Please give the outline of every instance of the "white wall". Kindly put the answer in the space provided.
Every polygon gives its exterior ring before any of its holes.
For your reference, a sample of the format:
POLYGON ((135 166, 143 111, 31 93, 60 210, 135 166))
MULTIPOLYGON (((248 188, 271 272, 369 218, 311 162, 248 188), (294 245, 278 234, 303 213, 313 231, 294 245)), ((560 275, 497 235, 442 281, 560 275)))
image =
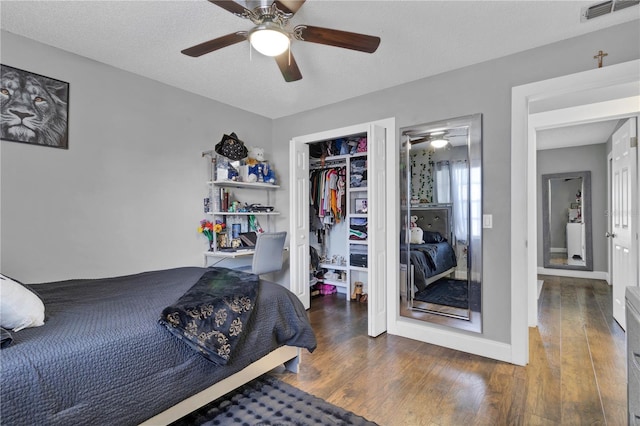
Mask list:
MULTIPOLYGON (((288 156, 288 141, 293 137, 395 116, 397 128, 478 113, 483 113, 483 212, 493 214, 493 229, 483 230, 483 338, 493 341, 509 343, 511 327, 510 313, 510 187, 511 87, 595 68, 596 64, 592 58, 596 50, 601 49, 609 53, 607 65, 640 58, 640 29, 636 21, 571 39, 384 90, 314 110, 275 120, 274 129, 274 157, 282 157, 283 163, 288 156)), ((284 214, 279 220, 285 227, 289 218, 284 214)), ((450 329, 451 333, 467 333, 450 329)), ((282 182, 288 185, 288 175, 282 182)), ((283 205, 282 211, 289 211, 283 205)))
POLYGON ((234 131, 249 145, 269 146, 271 137, 271 120, 69 53, 2 31, 1 46, 1 63, 70 82, 69 149, 64 150, 4 141, 0 143, 1 160, 1 272, 26 282, 41 282, 73 278, 100 277, 187 265, 202 265, 202 253, 207 245, 204 237, 196 232, 198 221, 204 218, 202 203, 207 193, 207 162, 200 157, 203 150, 212 149, 224 133, 234 131))
MULTIPOLYGON (((539 209, 542 208, 542 197, 541 176, 545 174, 586 171, 591 171, 592 219, 592 235, 593 271, 607 272, 608 268, 607 261, 607 242, 604 235, 607 229, 606 217, 607 203, 607 147, 606 143, 592 145, 537 151, 537 195, 539 209)), ((543 254, 542 211, 540 209, 537 220, 537 227, 538 267, 544 267, 543 254)))

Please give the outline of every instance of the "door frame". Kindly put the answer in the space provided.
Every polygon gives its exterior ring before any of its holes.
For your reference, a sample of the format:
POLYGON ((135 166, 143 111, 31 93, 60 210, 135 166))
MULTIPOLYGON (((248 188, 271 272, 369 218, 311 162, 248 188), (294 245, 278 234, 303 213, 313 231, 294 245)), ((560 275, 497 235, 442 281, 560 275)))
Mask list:
MULTIPOLYGON (((537 211, 536 191, 537 187, 536 168, 536 127, 531 126, 531 107, 534 102, 566 95, 570 96, 591 91, 595 92, 625 85, 632 89, 631 83, 640 82, 640 59, 619 64, 519 86, 512 88, 511 147, 511 340, 512 362, 521 365, 528 364, 529 346, 528 342, 529 332, 528 327, 537 327, 537 223, 536 219, 537 211), (514 216, 515 210, 522 213, 514 216)), ((594 108, 593 114, 599 114, 599 119, 592 115, 592 119, 580 122, 597 121, 634 115, 638 113, 639 98, 634 91, 623 105, 616 105, 616 110, 602 111, 594 108)), ((589 106, 583 101, 577 105, 589 106)), ((557 122, 558 126, 570 124, 557 122)))
MULTIPOLYGON (((292 138, 290 142, 290 217, 294 218, 301 211, 308 222, 308 191, 304 192, 296 189, 296 182, 299 171, 309 173, 309 158, 301 159, 296 153, 298 147, 309 143, 362 133, 373 136, 375 130, 384 132, 385 144, 378 146, 374 143, 375 137, 369 141, 368 151, 369 161, 372 166, 376 164, 384 170, 395 170, 392 160, 388 155, 390 149, 395 149, 395 117, 338 128, 292 138)), ((371 264, 371 258, 368 273, 369 278, 374 273, 381 275, 374 281, 382 284, 374 292, 369 286, 368 334, 374 338, 387 330, 387 297, 388 289, 384 288, 397 273, 398 265, 392 263, 394 259, 388 255, 389 247, 393 245, 387 233, 384 238, 371 238, 368 247, 368 255, 377 254, 376 260, 383 261, 374 269, 371 264), (387 255, 385 259, 381 259, 384 255, 386 251, 387 255)), ((396 192, 388 193, 389 183, 371 176, 369 180, 369 209, 378 212, 369 218, 369 225, 388 230, 391 222, 395 217, 386 196, 391 196, 396 192), (371 184, 375 181, 378 185, 387 184, 378 188, 371 184), (376 224, 377 219, 385 223, 376 224), (387 194, 379 198, 379 194, 387 194), (378 190, 376 195, 371 193, 378 190)), ((293 218, 290 225, 292 250, 290 256, 291 262, 290 266, 292 279, 299 275, 300 269, 308 275, 308 262, 300 263, 304 257, 308 261, 309 251, 308 235, 297 235, 299 231, 293 218), (302 241, 300 248, 296 245, 298 241, 302 241)), ((296 287, 294 292, 301 300, 304 306, 308 309, 310 294, 308 288, 300 288, 301 284, 291 283, 296 287)))

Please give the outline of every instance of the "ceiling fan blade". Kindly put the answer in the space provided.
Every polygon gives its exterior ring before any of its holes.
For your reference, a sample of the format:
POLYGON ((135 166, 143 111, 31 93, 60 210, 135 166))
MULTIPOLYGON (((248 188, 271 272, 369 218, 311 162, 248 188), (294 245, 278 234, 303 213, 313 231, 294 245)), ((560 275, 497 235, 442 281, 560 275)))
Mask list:
POLYGON ((293 33, 295 38, 299 40, 344 48, 370 53, 375 52, 381 41, 379 37, 344 31, 312 26, 300 25, 295 27, 293 33))
POLYGON ((275 57, 277 64, 280 69, 283 76, 286 82, 291 82, 303 79, 302 78, 302 75, 292 54, 287 49, 287 51, 275 57))
POLYGON ((295 14, 305 2, 307 0, 275 0, 274 2, 279 10, 283 12, 288 13, 295 14))
POLYGON ((183 54, 193 57, 198 57, 214 51, 246 40, 246 32, 236 32, 211 40, 202 43, 183 50, 182 51, 183 54))
POLYGON ((210 2, 236 15, 240 17, 248 17, 244 14, 250 11, 246 8, 232 0, 207 0, 210 2))

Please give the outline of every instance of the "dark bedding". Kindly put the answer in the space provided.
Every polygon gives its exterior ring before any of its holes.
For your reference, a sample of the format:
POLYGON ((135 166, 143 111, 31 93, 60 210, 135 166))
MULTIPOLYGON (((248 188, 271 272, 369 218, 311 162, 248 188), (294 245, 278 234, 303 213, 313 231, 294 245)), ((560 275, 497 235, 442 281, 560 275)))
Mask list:
POLYGON ((173 334, 211 361, 221 365, 226 365, 233 355, 251 316, 256 301, 259 284, 259 277, 253 274, 224 268, 214 268, 206 273, 174 303, 163 310, 159 321, 173 334))
MULTIPOLYGON (((441 273, 457 266, 457 261, 453 247, 447 242, 440 242, 431 244, 410 244, 410 261, 414 268, 414 283, 418 290, 424 290, 427 285, 426 280, 431 277, 441 273)), ((406 264, 406 249, 402 254, 402 261, 406 264)))
POLYGON ((166 330, 158 321, 162 309, 176 301, 210 269, 187 267, 98 280, 73 280, 33 286, 44 301, 46 309, 45 326, 25 329, 13 334, 13 343, 1 352, 0 372, 2 379, 0 399, 2 424, 21 425, 118 425, 137 424, 238 371, 282 345, 298 346, 313 350, 317 344, 306 313, 296 296, 278 284, 261 281, 255 306, 233 356, 225 367, 209 361, 166 330))

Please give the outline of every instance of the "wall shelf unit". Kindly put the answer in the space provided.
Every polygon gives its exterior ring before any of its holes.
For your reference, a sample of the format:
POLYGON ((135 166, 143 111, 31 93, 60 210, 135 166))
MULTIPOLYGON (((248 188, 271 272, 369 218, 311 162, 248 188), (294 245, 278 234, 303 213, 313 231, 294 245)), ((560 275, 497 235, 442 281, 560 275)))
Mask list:
MULTIPOLYGON (((216 170, 216 165, 221 158, 228 161, 211 150, 202 153, 202 157, 207 157, 210 162, 210 172, 209 179, 206 183, 209 189, 209 212, 205 207, 205 215, 211 217, 212 222, 221 222, 225 224, 225 230, 219 235, 214 238, 213 251, 204 251, 205 266, 208 266, 208 259, 212 258, 227 259, 239 258, 253 255, 254 249, 242 247, 234 251, 229 251, 234 246, 233 237, 238 231, 242 233, 251 231, 251 225, 261 228, 255 217, 267 217, 267 223, 266 230, 270 230, 271 225, 269 221, 271 216, 280 215, 278 211, 267 209, 272 208, 271 202, 272 194, 281 187, 272 183, 260 182, 252 182, 232 180, 218 180, 219 175, 216 170), (256 191, 261 191, 264 195, 260 197, 262 201, 266 200, 266 206, 256 202, 256 191), (265 208, 258 211, 245 211, 249 205, 257 205, 265 208), (218 242, 223 242, 224 246, 220 247, 218 242), (228 247, 229 250, 221 250, 228 247), (230 189, 234 190, 232 194, 230 189)), ((234 242, 239 244, 239 240, 234 242)))
POLYGON ((220 187, 244 188, 251 189, 256 189, 275 190, 281 187, 278 185, 268 183, 256 182, 250 182, 228 181, 209 181, 207 184, 220 187))

